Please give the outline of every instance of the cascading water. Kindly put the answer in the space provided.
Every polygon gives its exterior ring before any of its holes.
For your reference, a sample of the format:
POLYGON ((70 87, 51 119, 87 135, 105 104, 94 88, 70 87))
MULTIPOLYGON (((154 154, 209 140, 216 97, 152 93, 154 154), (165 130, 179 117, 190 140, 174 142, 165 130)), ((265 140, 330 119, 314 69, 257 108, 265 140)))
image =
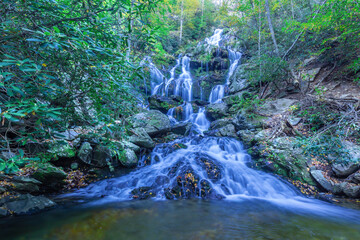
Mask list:
POLYGON ((229 47, 228 52, 229 52, 230 66, 226 81, 226 84, 229 85, 230 83, 230 79, 234 73, 237 67, 240 62, 242 55, 240 52, 232 51, 229 47))
POLYGON ((161 89, 164 84, 165 78, 163 74, 161 72, 152 62, 150 57, 144 57, 146 58, 142 61, 141 65, 143 65, 147 62, 148 62, 148 66, 150 70, 151 88, 151 95, 153 95, 158 94, 161 90, 161 89))
POLYGON ((181 96, 183 97, 184 101, 191 101, 192 99, 192 84, 193 86, 192 78, 190 72, 190 58, 186 56, 185 55, 182 59, 182 72, 178 79, 176 79, 176 84, 175 88, 174 95, 181 96))
MULTIPOLYGON (((291 211, 328 216, 336 216, 345 210, 324 203, 318 200, 309 199, 302 196, 295 188, 284 181, 270 174, 256 170, 251 167, 251 159, 240 142, 234 139, 225 137, 210 137, 205 135, 210 126, 210 122, 206 118, 205 107, 200 107, 198 113, 194 113, 192 105, 192 81, 189 64, 190 59, 186 56, 181 59, 182 73, 177 79, 172 75, 175 80, 174 94, 183 97, 184 103, 176 108, 172 108, 167 112, 172 124, 192 122, 192 131, 189 136, 167 143, 159 144, 155 147, 150 155, 150 164, 143 159, 136 170, 120 177, 101 181, 66 195, 92 199, 101 198, 93 204, 134 199, 140 199, 151 198, 159 200, 189 198, 199 198, 224 199, 235 202, 252 201, 261 201, 270 203, 278 207, 285 208, 291 211), (182 121, 178 121, 174 116, 176 109, 182 109, 182 121)), ((241 59, 241 53, 235 52, 229 49, 231 64, 226 81, 227 83, 234 72, 241 59)), ((218 85, 213 88, 209 99, 210 103, 220 102, 224 94, 224 89, 226 85, 218 85)), ((356 218, 356 213, 348 211, 346 215, 356 218)), ((180 59, 177 63, 174 69, 180 65, 180 59)))
POLYGON ((223 85, 216 85, 216 86, 212 88, 209 98, 209 102, 212 103, 217 103, 221 102, 223 97, 224 97, 225 93, 225 86, 223 85))
POLYGON ((222 40, 221 36, 223 32, 223 29, 216 29, 214 35, 213 35, 210 37, 205 39, 205 42, 209 45, 210 45, 214 46, 219 47, 220 41, 222 40))
POLYGON ((171 84, 172 84, 175 79, 175 73, 176 69, 180 66, 181 62, 181 54, 177 60, 176 59, 176 64, 170 71, 170 77, 167 81, 166 79, 165 88, 165 95, 168 95, 169 88, 171 84))

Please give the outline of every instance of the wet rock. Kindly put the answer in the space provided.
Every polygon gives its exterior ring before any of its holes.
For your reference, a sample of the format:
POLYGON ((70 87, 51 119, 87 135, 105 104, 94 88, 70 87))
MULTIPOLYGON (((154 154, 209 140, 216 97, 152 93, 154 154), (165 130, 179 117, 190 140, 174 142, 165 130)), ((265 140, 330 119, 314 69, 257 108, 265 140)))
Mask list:
POLYGON ((154 142, 147 133, 144 129, 140 128, 133 130, 134 135, 130 136, 131 137, 127 140, 130 142, 141 147, 147 148, 151 148, 150 149, 155 147, 155 143, 154 142))
POLYGON ((178 102, 171 98, 157 95, 153 95, 148 98, 149 104, 149 108, 152 110, 158 110, 165 114, 169 111, 168 110, 178 105, 178 102))
POLYGON ((166 188, 165 190, 164 188, 164 192, 166 199, 171 200, 172 200, 176 197, 171 193, 171 189, 170 188, 166 188))
POLYGON ((59 158, 71 158, 75 156, 76 154, 74 147, 71 146, 68 141, 59 139, 60 140, 56 140, 49 142, 47 142, 48 152, 53 154, 55 156, 55 160, 59 158))
POLYGON ((80 160, 87 164, 91 164, 92 154, 93 149, 90 143, 88 142, 83 142, 78 152, 78 156, 80 160))
POLYGON ((129 149, 125 149, 124 151, 124 155, 126 155, 122 158, 120 158, 120 163, 124 166, 129 168, 136 167, 138 163, 138 158, 133 150, 129 149))
POLYGON ((194 103, 198 106, 205 106, 209 103, 206 101, 200 100, 196 100, 192 102, 194 103))
POLYGON ((190 132, 192 125, 192 123, 190 122, 181 122, 183 123, 179 123, 175 125, 171 128, 171 132, 172 132, 179 135, 187 136, 190 132))
POLYGON ((282 113, 289 109, 289 108, 297 102, 297 100, 283 98, 272 101, 269 101, 264 104, 260 109, 258 112, 262 115, 270 116, 282 113))
POLYGON ((359 198, 360 196, 360 185, 356 185, 351 183, 347 183, 344 188, 343 191, 346 196, 353 198, 359 198))
POLYGON ((56 205, 54 202, 47 198, 43 196, 35 196, 28 194, 24 194, 26 195, 20 195, 12 198, 10 197, 6 197, 4 207, 5 208, 16 215, 34 213, 39 211, 56 205))
POLYGON ((203 167, 204 167, 207 174, 207 177, 212 180, 216 182, 216 181, 220 180, 222 176, 221 169, 215 162, 214 160, 204 158, 200 158, 199 160, 202 166, 203 167))
POLYGON ((151 198, 156 196, 156 193, 153 191, 152 191, 150 187, 139 187, 141 188, 137 188, 131 191, 131 197, 134 199, 142 200, 151 198))
POLYGON ((126 120, 130 123, 130 124, 135 129, 139 128, 144 129, 147 134, 152 137, 159 135, 160 135, 169 131, 171 127, 170 125, 170 121, 167 115, 164 114, 157 110, 152 110, 148 111, 142 112, 132 116, 126 120))
POLYGON ((212 121, 228 116, 228 108, 226 104, 222 102, 223 103, 218 103, 210 104, 207 106, 206 107, 206 117, 211 121, 212 121))
POLYGON ((324 172, 320 170, 311 170, 310 172, 312 176, 319 185, 324 189, 329 192, 331 192, 333 189, 333 184, 329 181, 331 180, 326 179, 324 175, 324 172))
POLYGON ((169 183, 170 181, 170 179, 166 176, 157 176, 155 180, 155 184, 158 186, 164 185, 169 183))
POLYGON ((164 141, 165 142, 170 142, 183 137, 182 135, 174 134, 175 133, 171 133, 162 138, 164 141))
POLYGON ((64 183, 63 179, 65 179, 67 175, 64 171, 59 168, 56 167, 49 163, 42 163, 37 166, 31 176, 33 178, 41 182, 47 188, 49 188, 53 190, 56 190, 62 187, 64 183))

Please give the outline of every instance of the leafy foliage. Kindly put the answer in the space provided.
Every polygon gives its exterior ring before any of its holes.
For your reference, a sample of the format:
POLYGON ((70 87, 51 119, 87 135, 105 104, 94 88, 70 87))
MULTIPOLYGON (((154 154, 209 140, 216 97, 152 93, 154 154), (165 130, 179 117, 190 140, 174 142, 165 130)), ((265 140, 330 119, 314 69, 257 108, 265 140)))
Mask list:
POLYGON ((14 1, 5 0, 0 3, 0 71, 0 95, 1 107, 0 112, 1 124, 0 133, 2 138, 0 150, 16 147, 20 143, 24 144, 29 141, 35 142, 50 138, 60 131, 76 125, 100 125, 107 126, 117 120, 136 112, 137 94, 132 86, 140 79, 141 70, 128 54, 129 48, 129 39, 137 39, 137 42, 131 42, 132 46, 149 41, 153 34, 152 28, 142 20, 146 14, 155 10, 157 0, 149 0, 135 3, 131 1, 102 0, 88 1, 62 0, 54 1, 50 0, 14 1), (129 27, 130 21, 134 27, 129 27))

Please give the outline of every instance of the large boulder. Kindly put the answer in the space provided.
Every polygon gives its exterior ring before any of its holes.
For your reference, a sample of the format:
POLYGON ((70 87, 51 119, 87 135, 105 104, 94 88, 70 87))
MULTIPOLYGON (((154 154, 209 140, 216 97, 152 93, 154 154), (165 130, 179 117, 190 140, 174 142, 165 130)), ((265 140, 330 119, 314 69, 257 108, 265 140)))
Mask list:
POLYGON ((165 97, 166 96, 153 95, 148 98, 149 104, 149 108, 152 110, 158 110, 165 114, 169 111, 168 110, 179 105, 179 102, 174 100, 173 98, 165 97))
POLYGON ((212 121, 228 116, 228 108, 226 104, 222 102, 223 103, 218 103, 210 104, 207 106, 206 107, 206 117, 211 121, 212 121))
POLYGON ((41 163, 43 164, 38 164, 35 168, 34 172, 31 175, 31 177, 39 181, 43 184, 45 188, 49 188, 53 190, 57 190, 63 186, 64 182, 64 180, 67 176, 67 174, 61 169, 56 167, 49 163, 41 163))
MULTIPOLYGON (((119 166, 119 163, 115 155, 114 151, 108 147, 103 145, 98 145, 94 148, 93 155, 90 165, 101 168, 109 166, 110 167, 115 167, 119 166)), ((121 149, 121 145, 117 148, 121 149)))
POLYGON ((284 112, 297 102, 297 100, 291 99, 290 99, 283 98, 272 101, 269 101, 262 106, 258 112, 260 113, 258 114, 269 116, 280 114, 284 112))
POLYGON ((129 137, 128 141, 132 143, 141 147, 148 148, 150 149, 155 147, 155 143, 144 129, 140 128, 138 128, 133 130, 133 135, 129 137))
POLYGON ((346 162, 348 163, 338 164, 332 164, 332 169, 336 175, 336 176, 341 177, 346 177, 358 170, 360 165, 358 162, 346 162))
POLYGON ((33 178, 22 176, 11 176, 3 174, 0 174, 0 181, 11 183, 12 184, 5 184, 4 187, 0 187, 0 195, 5 192, 8 191, 13 192, 11 191, 22 192, 31 192, 29 193, 39 192, 40 190, 39 186, 43 183, 33 178))
POLYGON ((130 149, 125 149, 124 152, 124 157, 120 158, 120 163, 124 166, 129 168, 136 167, 138 163, 138 158, 134 151, 130 149))
POLYGON ((136 145, 131 142, 125 140, 124 139, 121 143, 123 147, 123 149, 130 149, 136 153, 140 153, 141 148, 137 145, 136 145))
POLYGON ((147 134, 152 137, 163 134, 170 130, 171 126, 170 121, 167 115, 164 114, 157 110, 149 110, 151 111, 147 111, 139 113, 128 118, 127 120, 134 129, 136 129, 140 128, 144 129, 147 134))
POLYGON ((92 154, 93 149, 90 143, 88 142, 83 142, 79 150, 77 156, 78 154, 79 159, 83 162, 87 164, 91 164, 92 154))
POLYGON ((5 199, 3 199, 3 207, 1 208, 4 215, 5 209, 10 212, 16 215, 27 214, 34 213, 39 211, 56 205, 54 202, 47 198, 43 196, 35 196, 28 194, 24 194, 26 195, 21 195, 13 197, 5 197, 5 199))
POLYGON ((68 141, 60 139, 58 139, 48 142, 47 143, 48 149, 47 151, 52 154, 53 154, 54 158, 54 160, 57 160, 59 158, 71 158, 75 156, 76 154, 74 147, 71 146, 68 141))
POLYGON ((350 159, 348 162, 338 164, 336 163, 332 164, 332 169, 337 176, 342 177, 346 177, 355 172, 360 168, 360 146, 348 141, 343 141, 343 145, 346 151, 349 153, 350 159))
POLYGON ((329 192, 332 192, 333 190, 333 183, 324 176, 324 172, 321 170, 311 170, 310 172, 312 176, 319 185, 324 189, 329 192))
POLYGON ((360 196, 360 185, 353 184, 351 183, 347 183, 344 187, 343 191, 346 196, 353 198, 359 198, 360 196))

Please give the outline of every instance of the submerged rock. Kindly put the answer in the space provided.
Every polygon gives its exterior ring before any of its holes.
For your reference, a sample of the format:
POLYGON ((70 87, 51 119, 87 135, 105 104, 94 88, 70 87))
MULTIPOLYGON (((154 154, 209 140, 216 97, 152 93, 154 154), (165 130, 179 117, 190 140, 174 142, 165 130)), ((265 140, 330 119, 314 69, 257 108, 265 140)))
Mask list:
POLYGON ((137 188, 131 191, 131 197, 134 199, 142 200, 151 198, 156 196, 156 193, 152 191, 150 187, 139 187, 141 188, 137 188))

